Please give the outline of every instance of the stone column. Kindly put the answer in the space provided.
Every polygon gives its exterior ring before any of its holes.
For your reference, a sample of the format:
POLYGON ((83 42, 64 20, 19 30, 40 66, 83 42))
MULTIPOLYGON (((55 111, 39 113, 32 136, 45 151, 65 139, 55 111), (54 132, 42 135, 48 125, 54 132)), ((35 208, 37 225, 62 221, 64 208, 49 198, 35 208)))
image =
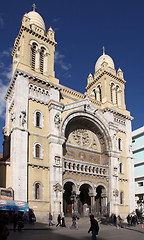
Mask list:
POLYGON ((119 207, 118 202, 119 190, 118 173, 118 155, 117 157, 116 153, 111 152, 109 158, 110 165, 109 168, 109 204, 110 210, 109 214, 115 213, 117 216, 118 212, 118 205, 119 207))
POLYGON ((61 213, 63 213, 63 203, 62 182, 62 155, 63 157, 62 150, 62 146, 65 140, 64 138, 61 138, 59 129, 61 122, 61 113, 63 106, 63 105, 51 99, 48 106, 50 115, 49 122, 49 129, 50 129, 48 137, 49 147, 49 156, 50 176, 50 210, 53 215, 53 216, 56 220, 57 215, 61 213))

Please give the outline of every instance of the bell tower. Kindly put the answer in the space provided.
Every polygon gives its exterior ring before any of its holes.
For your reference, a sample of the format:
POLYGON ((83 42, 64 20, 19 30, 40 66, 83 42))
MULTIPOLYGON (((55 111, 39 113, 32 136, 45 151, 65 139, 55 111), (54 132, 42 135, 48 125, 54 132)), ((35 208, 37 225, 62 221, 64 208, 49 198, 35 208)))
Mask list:
POLYGON ((41 17, 39 13, 36 12, 36 8, 34 3, 33 5, 33 11, 28 12, 30 13, 25 13, 22 20, 22 24, 18 35, 16 39, 15 38, 14 47, 12 52, 13 60, 13 74, 17 68, 33 74, 35 74, 40 77, 43 77, 48 80, 56 82, 54 68, 54 58, 55 48, 57 44, 54 37, 55 33, 51 27, 49 28, 47 34, 45 24, 42 17, 41 17))
POLYGON ((95 65, 95 72, 93 77, 90 73, 87 80, 87 87, 86 87, 88 94, 91 98, 104 104, 107 106, 112 107, 119 109, 124 110, 126 109, 125 102, 125 97, 124 93, 125 85, 126 81, 124 79, 122 70, 119 68, 117 72, 116 71, 113 60, 109 55, 105 54, 105 49, 103 46, 103 52, 102 56, 99 57, 95 65))

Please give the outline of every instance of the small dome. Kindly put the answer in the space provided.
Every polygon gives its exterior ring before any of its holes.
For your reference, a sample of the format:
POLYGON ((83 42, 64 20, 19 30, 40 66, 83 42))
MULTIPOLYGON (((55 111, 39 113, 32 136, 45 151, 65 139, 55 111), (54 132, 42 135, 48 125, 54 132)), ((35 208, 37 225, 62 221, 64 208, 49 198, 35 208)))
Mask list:
POLYGON ((25 14, 26 16, 30 18, 30 25, 34 24, 41 28, 45 31, 46 29, 45 28, 45 24, 42 17, 41 18, 40 14, 35 11, 30 11, 29 13, 25 14))
POLYGON ((103 55, 99 57, 96 63, 95 68, 95 72, 96 72, 100 69, 102 64, 105 62, 109 65, 107 66, 113 69, 115 69, 114 63, 112 59, 108 54, 107 56, 104 52, 103 55))

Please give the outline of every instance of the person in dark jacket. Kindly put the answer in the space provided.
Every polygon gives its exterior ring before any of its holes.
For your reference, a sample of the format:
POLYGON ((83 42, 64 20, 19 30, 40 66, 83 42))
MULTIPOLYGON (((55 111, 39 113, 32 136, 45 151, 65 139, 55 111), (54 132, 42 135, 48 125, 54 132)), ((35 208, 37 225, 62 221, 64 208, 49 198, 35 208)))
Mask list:
POLYGON ((97 220, 95 219, 93 213, 92 215, 91 213, 90 218, 91 225, 88 231, 88 234, 91 230, 92 232, 92 240, 96 240, 96 235, 98 235, 99 230, 99 226, 97 220))

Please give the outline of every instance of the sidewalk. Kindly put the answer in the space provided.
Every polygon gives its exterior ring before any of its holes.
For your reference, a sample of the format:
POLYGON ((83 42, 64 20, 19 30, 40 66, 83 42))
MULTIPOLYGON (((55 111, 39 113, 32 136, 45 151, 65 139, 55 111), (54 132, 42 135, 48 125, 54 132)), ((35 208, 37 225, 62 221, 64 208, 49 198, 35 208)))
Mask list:
MULTIPOLYGON (((72 224, 72 220, 69 216, 69 218, 65 218, 66 228, 64 227, 59 227, 61 226, 56 227, 56 223, 54 226, 49 226, 49 224, 45 222, 44 223, 40 222, 36 222, 33 224, 29 223, 25 223, 24 226, 23 230, 51 230, 56 231, 54 230, 60 231, 67 230, 65 229, 70 229, 70 228, 72 224)), ((88 229, 90 227, 90 223, 89 218, 80 218, 77 222, 79 230, 88 229)), ((122 223, 122 229, 124 229, 141 232, 142 233, 144 233, 144 228, 142 228, 142 224, 139 224, 135 226, 128 226, 128 224, 126 223, 122 223)), ((120 231, 121 231, 121 228, 118 229, 120 230, 117 230, 116 225, 115 227, 112 223, 104 222, 100 223, 100 221, 98 220, 100 228, 101 231, 106 230, 112 228, 113 230, 120 231)), ((13 224, 9 224, 8 228, 11 232, 13 229, 13 224)))

